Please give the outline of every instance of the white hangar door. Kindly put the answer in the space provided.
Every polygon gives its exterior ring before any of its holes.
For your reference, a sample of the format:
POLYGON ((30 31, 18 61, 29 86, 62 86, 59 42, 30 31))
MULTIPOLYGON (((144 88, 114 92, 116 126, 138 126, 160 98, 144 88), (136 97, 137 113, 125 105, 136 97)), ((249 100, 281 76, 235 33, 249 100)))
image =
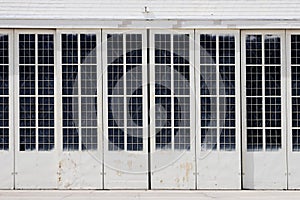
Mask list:
POLYGON ((58 189, 103 189, 102 172, 103 167, 102 144, 102 113, 101 109, 102 105, 101 74, 100 60, 101 38, 100 31, 79 31, 59 30, 57 33, 59 48, 57 75, 59 75, 59 81, 55 82, 58 86, 57 97, 57 118, 58 134, 56 134, 58 142, 58 161, 56 164, 57 176, 56 174, 58 189))
POLYGON ((194 36, 193 31, 180 31, 156 30, 150 32, 150 127, 150 133, 151 149, 150 153, 151 167, 151 189, 196 189, 195 170, 195 134, 194 127, 195 121, 194 96, 194 68, 193 64, 194 36))
POLYGON ((243 185, 245 189, 287 189, 287 183, 286 142, 286 117, 287 117, 285 100, 286 96, 286 88, 285 84, 286 70, 285 62, 284 58, 285 54, 285 36, 284 31, 242 31, 242 80, 243 118, 243 185))
POLYGON ((119 31, 103 30, 103 77, 104 127, 104 189, 148 189, 148 134, 147 77, 147 68, 146 31, 119 31))
POLYGON ((16 74, 14 83, 15 93, 15 134, 15 187, 18 189, 51 188, 57 188, 57 171, 58 167, 57 162, 57 151, 58 147, 56 139, 57 130, 55 127, 57 119, 55 116, 55 94, 56 81, 55 72, 55 59, 54 55, 55 43, 55 32, 51 31, 41 31, 37 32, 31 31, 21 30, 15 32, 15 56, 15 60, 16 64, 14 69, 16 74))
POLYGON ((299 170, 300 158, 300 31, 288 31, 287 34, 287 69, 287 81, 288 79, 287 100, 288 104, 287 109, 289 112, 287 116, 288 122, 287 142, 288 146, 287 150, 288 152, 288 189, 300 189, 300 174, 299 170))
POLYGON ((14 131, 14 126, 13 124, 15 121, 12 114, 12 110, 14 102, 13 101, 13 61, 12 57, 13 53, 13 43, 12 45, 13 38, 12 31, 6 30, 1 30, 0 33, 0 158, 1 162, 0 181, 0 189, 12 189, 14 186, 13 182, 14 178, 14 153, 13 155, 14 147, 13 135, 14 131))
POLYGON ((239 42, 239 31, 204 31, 200 30, 196 32, 196 90, 197 130, 196 134, 197 158, 197 189, 241 189, 241 162, 240 139, 240 97, 239 99, 240 91, 239 42))

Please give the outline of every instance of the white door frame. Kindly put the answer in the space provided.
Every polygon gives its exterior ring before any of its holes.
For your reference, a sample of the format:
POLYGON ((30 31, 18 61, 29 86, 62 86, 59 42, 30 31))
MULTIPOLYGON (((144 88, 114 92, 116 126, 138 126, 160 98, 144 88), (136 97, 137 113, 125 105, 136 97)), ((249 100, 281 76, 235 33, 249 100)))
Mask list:
MULTIPOLYGON (((15 177, 14 168, 14 157, 15 145, 14 140, 15 124, 14 126, 15 121, 13 109, 14 109, 14 92, 13 88, 14 82, 14 65, 15 67, 14 58, 14 45, 13 41, 14 34, 13 30, 5 29, 1 29, 0 34, 7 35, 8 35, 8 55, 9 57, 8 64, 2 64, 1 62, 1 66, 3 66, 7 65, 9 69, 8 71, 9 77, 9 94, 7 95, 1 95, 1 97, 8 97, 9 99, 8 105, 9 107, 9 126, 7 127, 9 130, 9 143, 8 150, 2 149, 4 150, 0 150, 0 159, 2 163, 5 163, 2 168, 0 174, 0 188, 3 189, 13 189, 14 187, 14 175, 15 177)), ((1 127, 4 128, 6 127, 1 127)))
MULTIPOLYGON (((151 118, 150 125, 150 136, 151 152, 150 156, 151 164, 151 189, 196 189, 196 180, 195 173, 196 169, 195 162, 195 108, 194 67, 194 30, 178 30, 162 29, 160 30, 150 30, 150 71, 149 69, 150 77, 150 114, 151 118), (174 67, 173 56, 173 36, 176 34, 189 34, 189 64, 185 64, 185 66, 189 66, 189 75, 190 95, 184 95, 190 97, 190 126, 184 128, 189 128, 190 132, 190 139, 189 137, 190 146, 190 150, 182 149, 174 149, 174 129, 176 128, 174 125, 174 97, 175 97, 173 89, 174 85, 174 73, 173 65, 174 67), (160 97, 171 97, 171 109, 172 117, 171 116, 172 126, 166 126, 172 129, 171 142, 171 147, 167 149, 156 150, 155 138, 156 134, 155 115, 155 101, 156 97, 155 90, 155 34, 166 34, 170 35, 171 51, 171 64, 156 64, 162 66, 171 66, 171 95, 163 95, 160 97)), ((180 63, 175 65, 181 65, 180 63)))
MULTIPOLYGON (((242 99, 246 101, 246 35, 262 35, 262 64, 258 64, 255 66, 262 66, 262 97, 264 102, 265 94, 265 85, 264 78, 265 74, 264 70, 266 65, 264 59, 264 39, 265 35, 272 34, 280 36, 281 46, 281 64, 279 64, 281 69, 281 128, 281 148, 277 151, 266 151, 265 124, 265 103, 262 102, 263 109, 262 114, 263 127, 258 127, 255 129, 263 129, 263 142, 261 151, 247 151, 247 117, 246 102, 243 102, 242 113, 243 127, 242 131, 243 135, 242 146, 243 146, 242 150, 243 180, 243 185, 244 189, 287 189, 287 179, 286 174, 287 174, 286 151, 286 119, 285 121, 286 113, 286 84, 285 47, 285 31, 281 30, 246 30, 241 32, 241 40, 242 58, 241 62, 242 64, 242 99)), ((251 64, 247 65, 251 67, 251 64)))
MULTIPOLYGON (((197 163, 197 189, 241 189, 241 149, 240 140, 241 142, 240 134, 241 130, 240 117, 240 108, 241 104, 240 97, 240 47, 239 30, 196 30, 195 62, 196 74, 196 110, 197 112, 196 117, 197 131, 196 135, 197 163), (202 64, 206 66, 216 66, 216 95, 210 95, 217 99, 217 117, 216 115, 217 125, 213 129, 217 129, 216 140, 216 150, 201 150, 201 128, 211 128, 209 127, 201 127, 201 103, 200 94, 201 87, 200 83, 202 75, 200 71, 200 51, 204 51, 200 46, 200 34, 205 34, 214 35, 216 38, 216 63, 202 64), (220 95, 219 86, 221 76, 218 68, 223 65, 224 66, 235 66, 235 95, 225 95, 227 94, 220 95), (235 53, 234 64, 220 64, 219 59, 219 36, 234 36, 235 40, 235 53), (230 97, 235 99, 235 127, 222 126, 220 116, 220 105, 219 98, 222 97, 230 97), (220 144, 221 134, 220 130, 222 127, 229 129, 235 129, 235 150, 230 150, 220 149, 220 144)), ((205 97, 209 97, 206 94, 205 97)))
POLYGON ((57 114, 59 121, 57 126, 59 130, 58 144, 59 148, 57 168, 58 180, 58 189, 103 189, 103 179, 102 175, 103 167, 102 143, 103 139, 102 124, 102 81, 101 76, 102 72, 101 67, 101 31, 97 29, 93 30, 69 30, 59 29, 57 32, 57 52, 57 57, 58 63, 56 72, 59 79, 58 83, 59 87, 57 98, 57 104, 58 110, 57 114), (62 97, 64 96, 62 93, 62 65, 78 65, 78 95, 66 96, 64 97, 76 97, 80 99, 83 97, 93 97, 97 99, 97 113, 101 113, 97 115, 97 127, 82 126, 81 121, 81 101, 78 102, 79 118, 79 123, 78 127, 79 135, 79 144, 78 150, 63 150, 63 127, 62 97), (62 49, 61 45, 62 39, 62 34, 78 34, 78 63, 72 64, 62 64, 62 49), (96 56, 97 62, 92 64, 81 63, 80 48, 80 34, 92 34, 96 36, 96 56), (97 73, 97 95, 84 95, 80 93, 81 89, 81 67, 86 65, 96 67, 97 73), (83 150, 82 147, 83 142, 82 139, 82 128, 86 128, 92 128, 97 130, 97 140, 96 149, 83 150))
MULTIPOLYGON (((15 188, 20 189, 39 189, 41 188, 52 189, 56 188, 57 184, 56 175, 58 144, 55 140, 54 149, 47 151, 38 151, 38 104, 37 100, 40 95, 37 94, 38 88, 38 53, 38 42, 37 34, 53 34, 54 42, 54 47, 56 47, 55 35, 55 31, 49 30, 24 30, 20 29, 15 31, 15 47, 14 51, 15 59, 14 76, 15 74, 14 83, 14 104, 15 148, 15 188), (35 112, 36 127, 26 127, 29 128, 35 128, 35 149, 31 151, 21 151, 20 148, 20 106, 19 97, 23 95, 19 95, 19 65, 35 66, 35 95, 30 95, 30 97, 34 97, 36 101, 35 108, 36 114, 35 112), (19 34, 35 34, 35 64, 19 64, 19 34)), ((57 86, 55 82, 54 91, 54 100, 56 97, 57 86)), ((58 135, 58 129, 55 125, 54 130, 55 135, 58 135)), ((58 112, 57 111, 57 107, 58 106, 54 105, 54 113, 58 112)), ((54 66, 54 71, 56 66, 55 59, 53 64, 48 64, 54 66)), ((54 60, 55 58, 55 51, 54 49, 54 60)), ((55 75, 55 81, 57 78, 55 75)))
MULTIPOLYGON (((116 30, 102 29, 102 37, 103 77, 103 100, 104 104, 103 108, 104 140, 104 189, 148 189, 148 112, 148 104, 147 81, 147 41, 146 30, 116 30), (107 67, 110 65, 118 65, 123 67, 125 79, 123 75, 124 86, 123 95, 111 95, 111 97, 121 97, 124 102, 124 124, 121 125, 124 131, 124 150, 109 150, 109 145, 108 130, 109 126, 108 121, 108 99, 109 95, 107 90, 108 88, 107 67), (128 137, 127 132, 129 127, 136 128, 127 124, 127 101, 128 94, 126 94, 126 82, 127 78, 126 67, 131 65, 135 66, 138 65, 142 67, 142 95, 135 95, 138 97, 142 97, 143 107, 143 124, 141 128, 143 132, 142 140, 143 144, 143 149, 139 151, 131 150, 127 150, 127 141, 128 137), (129 64, 126 60, 126 34, 142 34, 142 64, 129 64), (123 51, 123 63, 115 64, 108 63, 107 46, 107 34, 121 34, 123 39, 122 45, 123 51)), ((129 95, 129 97, 135 97, 135 96, 129 95)))

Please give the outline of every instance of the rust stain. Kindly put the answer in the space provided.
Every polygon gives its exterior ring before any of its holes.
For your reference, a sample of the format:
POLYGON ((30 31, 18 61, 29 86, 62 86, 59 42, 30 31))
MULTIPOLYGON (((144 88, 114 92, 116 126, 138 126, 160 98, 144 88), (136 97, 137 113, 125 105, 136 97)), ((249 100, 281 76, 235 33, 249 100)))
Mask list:
POLYGON ((189 181, 189 177, 192 169, 193 167, 192 163, 187 163, 189 162, 180 164, 180 168, 184 170, 185 170, 185 178, 184 176, 183 181, 187 181, 187 182, 189 181))
POLYGON ((132 160, 128 160, 130 161, 127 161, 127 162, 128 167, 131 171, 133 164, 132 160))
POLYGON ((163 180, 160 180, 160 183, 163 183, 163 180))

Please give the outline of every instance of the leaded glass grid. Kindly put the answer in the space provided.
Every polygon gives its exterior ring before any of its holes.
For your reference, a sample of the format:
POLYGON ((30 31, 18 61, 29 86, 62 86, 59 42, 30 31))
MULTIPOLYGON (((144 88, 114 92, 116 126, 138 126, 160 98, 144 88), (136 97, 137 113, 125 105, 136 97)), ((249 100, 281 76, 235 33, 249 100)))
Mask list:
POLYGON ((98 117, 97 110, 98 104, 97 77, 97 62, 98 64, 97 55, 97 33, 61 33, 62 59, 62 97, 63 135, 63 151, 94 151, 98 149, 98 117))
POLYGON ((200 50, 199 55, 200 64, 199 68, 200 82, 199 94, 200 104, 200 130, 199 134, 201 134, 201 151, 236 151, 236 129, 237 125, 236 120, 236 53, 236 37, 230 34, 212 33, 201 33, 196 37, 199 37, 199 42, 200 50))

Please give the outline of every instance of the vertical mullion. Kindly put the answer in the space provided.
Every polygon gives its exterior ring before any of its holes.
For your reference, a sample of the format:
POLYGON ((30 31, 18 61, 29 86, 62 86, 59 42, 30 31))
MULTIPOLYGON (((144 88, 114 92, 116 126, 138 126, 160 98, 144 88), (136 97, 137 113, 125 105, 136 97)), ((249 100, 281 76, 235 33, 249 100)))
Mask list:
POLYGON ((220 124, 219 120, 220 120, 219 114, 220 106, 219 102, 220 102, 219 85, 219 75, 220 77, 219 70, 219 36, 221 35, 217 34, 216 35, 216 120, 217 124, 216 129, 217 133, 216 137, 217 149, 218 152, 220 149, 220 124))
POLYGON ((266 34, 262 33, 262 64, 261 69, 262 67, 262 127, 263 133, 262 137, 263 141, 263 151, 266 151, 266 126, 265 119, 266 121, 265 115, 266 109, 265 111, 266 105, 265 87, 265 35, 266 34))
POLYGON ((175 96, 174 91, 174 61, 173 63, 174 55, 174 44, 173 46, 174 38, 174 34, 172 33, 170 33, 170 50, 171 56, 170 54, 171 60, 170 59, 171 64, 170 68, 171 74, 171 148, 174 152, 175 148, 174 150, 175 130, 174 126, 175 112, 175 107, 174 100, 175 96))
POLYGON ((81 48, 80 33, 77 33, 78 37, 77 38, 78 49, 77 50, 78 57, 77 62, 78 68, 77 66, 78 72, 78 95, 77 93, 78 99, 78 138, 78 151, 80 151, 82 150, 81 146, 82 148, 81 142, 82 144, 81 137, 82 132, 81 125, 81 115, 82 117, 81 108, 82 104, 81 97, 82 97, 81 90, 81 57, 80 52, 81 48))
POLYGON ((123 78, 124 76, 123 81, 124 81, 123 84, 124 85, 123 90, 124 112, 124 151, 127 151, 127 118, 127 80, 126 61, 126 33, 122 34, 123 40, 123 78))
POLYGON ((35 136, 36 145, 35 143, 36 148, 35 151, 38 151, 38 119, 38 104, 39 106, 38 97, 38 34, 34 34, 35 36, 35 78, 35 110, 35 122, 36 120, 35 129, 35 136))

